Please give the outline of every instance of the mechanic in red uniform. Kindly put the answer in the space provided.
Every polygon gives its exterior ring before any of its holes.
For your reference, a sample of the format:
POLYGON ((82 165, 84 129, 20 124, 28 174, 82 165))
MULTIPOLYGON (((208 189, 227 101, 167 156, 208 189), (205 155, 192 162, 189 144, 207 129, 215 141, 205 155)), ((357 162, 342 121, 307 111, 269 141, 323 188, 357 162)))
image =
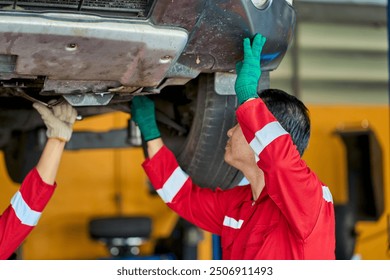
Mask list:
POLYGON ((237 64, 237 76, 235 90, 240 105, 235 113, 239 123, 228 131, 228 140, 225 150, 225 161, 241 171, 250 183, 227 190, 202 188, 194 184, 191 179, 179 166, 172 152, 164 145, 155 121, 153 101, 144 96, 134 97, 131 105, 133 118, 138 125, 147 144, 149 158, 144 161, 143 166, 152 184, 167 205, 185 219, 203 229, 221 236, 222 253, 223 259, 335 259, 335 225, 334 208, 330 191, 300 157, 307 146, 310 133, 310 122, 307 109, 298 99, 280 90, 267 89, 257 94, 257 85, 261 74, 260 65, 260 55, 266 39, 258 33, 251 44, 248 38, 244 40, 244 61, 237 64))
POLYGON ((43 105, 35 102, 33 106, 40 114, 47 128, 46 134, 48 138, 41 156, 35 168, 30 171, 24 179, 20 188, 13 197, 10 204, 0 217, 0 259, 8 259, 37 224, 43 210, 52 196, 56 186, 55 180, 63 151, 66 143, 70 138, 73 130, 72 128, 77 115, 76 111, 72 106, 67 103, 60 104, 50 109, 43 105))

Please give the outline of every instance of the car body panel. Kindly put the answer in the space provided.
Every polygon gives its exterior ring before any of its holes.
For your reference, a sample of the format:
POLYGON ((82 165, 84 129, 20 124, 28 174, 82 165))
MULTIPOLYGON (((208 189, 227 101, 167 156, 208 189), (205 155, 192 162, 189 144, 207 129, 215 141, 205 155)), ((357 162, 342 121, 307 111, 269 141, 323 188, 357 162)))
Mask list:
POLYGON ((27 14, 22 16, 0 16, 0 54, 17 56, 15 67, 12 74, 16 76, 45 76, 52 80, 82 80, 117 81, 124 85, 133 85, 141 87, 150 87, 157 86, 166 75, 172 63, 176 61, 187 43, 187 32, 177 28, 157 28, 149 24, 114 22, 105 22, 95 17, 70 17, 59 14, 47 14, 43 17, 35 17, 27 14))
MULTIPOLYGON (((105 92, 123 86, 121 93, 126 92, 130 93, 141 88, 156 88, 166 79, 174 79, 170 84, 184 84, 198 74, 206 72, 227 72, 234 73, 236 62, 242 58, 242 39, 260 33, 267 37, 267 42, 264 48, 262 65, 263 71, 271 71, 277 68, 292 40, 295 21, 295 10, 285 1, 271 1, 262 9, 258 9, 249 1, 224 1, 220 0, 208 1, 175 1, 167 0, 155 1, 148 10, 142 11, 148 15, 140 18, 140 11, 131 17, 122 13, 118 16, 107 6, 101 9, 108 9, 103 13, 89 2, 89 9, 74 11, 76 1, 71 1, 66 8, 60 6, 57 10, 51 7, 57 3, 50 0, 42 1, 27 5, 29 1, 18 1, 20 9, 3 8, 0 12, 0 56, 2 61, 9 60, 8 70, 0 72, 0 79, 8 80, 12 79, 44 77, 41 94, 81 94, 105 92), (53 5, 47 8, 41 6, 46 3, 53 5), (100 84, 99 88, 95 87, 96 83, 100 84), (66 82, 66 90, 62 85, 66 82)), ((132 8, 136 9, 140 3, 145 5, 151 1, 134 1, 132 8)), ((118 1, 108 1, 118 4, 118 1)))

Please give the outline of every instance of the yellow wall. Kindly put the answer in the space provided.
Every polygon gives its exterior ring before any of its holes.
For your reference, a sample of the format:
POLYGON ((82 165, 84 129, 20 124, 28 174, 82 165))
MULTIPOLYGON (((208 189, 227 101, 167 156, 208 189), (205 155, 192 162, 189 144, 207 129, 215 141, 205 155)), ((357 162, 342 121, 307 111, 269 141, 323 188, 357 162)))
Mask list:
MULTIPOLYGON (((128 148, 130 149, 67 151, 64 154, 57 180, 58 188, 52 200, 47 207, 37 227, 27 239, 23 247, 24 259, 93 259, 107 255, 104 246, 90 239, 88 235, 87 225, 90 218, 100 215, 133 214, 149 215, 153 218, 154 226, 153 237, 161 237, 169 235, 177 218, 158 197, 149 195, 146 177, 140 165, 143 160, 143 154, 141 148, 128 148), (122 206, 116 203, 115 197, 119 194, 122 198, 122 206)), ((340 125, 357 125, 363 120, 368 120, 383 148, 386 203, 385 215, 377 222, 366 222, 357 224, 359 235, 356 253, 364 259, 389 259, 386 226, 386 217, 389 213, 389 114, 387 106, 325 106, 309 105, 312 122, 312 134, 309 147, 304 157, 308 164, 331 189, 336 202, 343 202, 346 198, 345 193, 347 184, 344 149, 340 139, 332 133, 340 125)), ((126 126, 127 116, 120 113, 108 115, 84 120, 76 124, 76 129, 86 129, 97 128, 104 130, 126 126)), ((5 209, 18 186, 10 182, 5 170, 3 160, 0 160, 0 172, 1 186, 0 209, 5 209)), ((202 259, 211 259, 211 236, 205 233, 198 256, 202 259)), ((150 252, 153 242, 143 248, 145 253, 150 252)))
POLYGON ((355 254, 359 255, 362 259, 390 259, 388 234, 387 227, 387 218, 390 214, 389 203, 390 203, 389 160, 389 130, 390 126, 389 121, 389 109, 386 105, 378 106, 323 106, 314 105, 308 106, 311 113, 312 125, 312 134, 308 150, 304 157, 309 165, 330 188, 334 197, 335 203, 341 203, 346 201, 347 179, 345 155, 345 150, 340 138, 333 133, 336 128, 342 126, 349 126, 356 127, 360 125, 362 121, 368 121, 369 125, 376 135, 381 146, 383 154, 384 193, 385 197, 385 212, 378 222, 359 222, 356 227, 358 235, 357 244, 355 254))

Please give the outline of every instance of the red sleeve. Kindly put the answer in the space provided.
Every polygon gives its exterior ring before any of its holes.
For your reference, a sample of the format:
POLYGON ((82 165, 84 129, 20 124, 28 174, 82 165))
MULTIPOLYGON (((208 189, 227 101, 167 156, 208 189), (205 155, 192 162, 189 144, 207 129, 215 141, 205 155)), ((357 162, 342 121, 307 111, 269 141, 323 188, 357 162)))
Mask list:
POLYGON ((145 171, 156 191, 168 206, 182 217, 195 225, 203 229, 216 234, 221 234, 225 207, 223 204, 225 192, 219 189, 213 190, 200 187, 193 183, 191 178, 180 168, 173 153, 164 145, 152 159, 146 159, 143 165, 145 171))
POLYGON ((257 165, 264 172, 265 180, 265 185, 269 195, 286 217, 293 229, 303 238, 307 237, 313 229, 318 218, 322 203, 324 202, 324 187, 315 174, 309 169, 304 161, 300 157, 299 153, 290 136, 281 126, 270 112, 262 100, 259 98, 252 101, 247 102, 240 106, 236 112, 237 118, 246 139, 254 151, 257 157, 257 165))
POLYGON ((37 170, 35 168, 29 172, 29 173, 24 180, 18 192, 13 197, 10 204, 0 217, 0 259, 7 259, 21 244, 37 223, 43 210, 52 196, 56 186, 47 184, 42 180, 37 170))

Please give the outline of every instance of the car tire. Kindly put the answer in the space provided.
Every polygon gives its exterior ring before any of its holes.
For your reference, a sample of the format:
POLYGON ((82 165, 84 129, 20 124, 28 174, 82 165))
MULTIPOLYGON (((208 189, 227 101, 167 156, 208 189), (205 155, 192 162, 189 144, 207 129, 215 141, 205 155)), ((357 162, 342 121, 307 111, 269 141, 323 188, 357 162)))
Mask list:
POLYGON ((237 107, 237 101, 236 96, 230 95, 220 95, 215 92, 214 85, 214 74, 202 74, 194 81, 190 82, 190 85, 186 87, 186 95, 191 99, 192 115, 192 122, 188 133, 180 140, 172 141, 172 135, 161 129, 162 137, 167 146, 173 151, 177 158, 179 164, 195 183, 201 187, 214 189, 218 187, 222 189, 227 189, 235 186, 240 182, 243 177, 241 172, 227 164, 224 160, 224 151, 228 137, 227 136, 227 131, 236 124, 235 111, 237 107))

